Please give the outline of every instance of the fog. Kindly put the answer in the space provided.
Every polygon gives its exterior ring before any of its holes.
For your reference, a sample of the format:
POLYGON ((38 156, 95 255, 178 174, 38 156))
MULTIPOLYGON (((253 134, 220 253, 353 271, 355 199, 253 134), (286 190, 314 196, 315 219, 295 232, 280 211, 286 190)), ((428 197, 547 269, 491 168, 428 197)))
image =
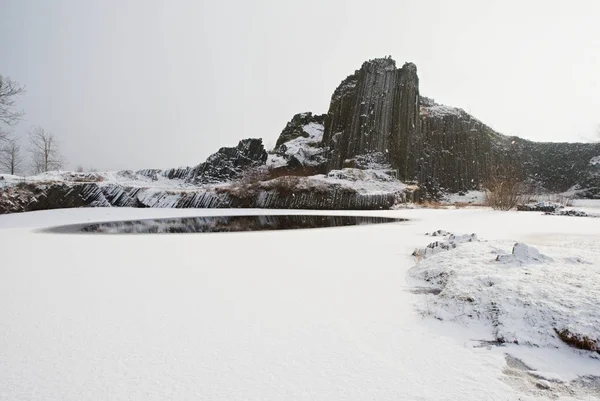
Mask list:
POLYGON ((391 55, 399 65, 412 60, 418 67, 421 94, 434 98, 438 102, 463 108, 499 132, 540 141, 592 141, 600 121, 600 2, 595 0, 571 2, 557 1, 452 1, 262 0, 258 1, 42 0, 1 0, 0 51, 0 73, 26 86, 28 92, 17 101, 25 116, 13 130, 24 142, 31 127, 38 124, 58 137, 70 170, 78 166, 103 170, 157 168, 195 165, 222 146, 234 146, 241 138, 262 137, 269 148, 273 146, 279 133, 294 114, 306 111, 326 113, 333 89, 366 60, 391 55))

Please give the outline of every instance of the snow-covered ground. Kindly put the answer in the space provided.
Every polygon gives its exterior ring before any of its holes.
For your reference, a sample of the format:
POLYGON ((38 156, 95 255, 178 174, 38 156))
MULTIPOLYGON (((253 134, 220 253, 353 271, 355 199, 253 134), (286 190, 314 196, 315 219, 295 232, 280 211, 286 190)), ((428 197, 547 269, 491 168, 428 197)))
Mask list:
POLYGON ((0 189, 3 185, 15 185, 19 183, 40 184, 50 184, 59 182, 70 183, 80 183, 93 182, 99 185, 108 185, 115 184, 132 187, 150 187, 158 189, 166 189, 189 188, 192 186, 179 179, 170 179, 162 175, 158 174, 155 179, 132 171, 84 172, 53 171, 25 177, 5 174, 0 174, 0 189))
MULTIPOLYGON (((488 262, 498 290, 499 302, 516 305, 516 296, 538 297, 544 302, 566 297, 569 283, 581 282, 577 274, 587 274, 588 286, 598 282, 600 227, 597 219, 549 216, 531 212, 496 212, 484 209, 420 209, 383 212, 293 212, 317 214, 356 214, 406 217, 411 221, 384 225, 257 233, 110 236, 49 234, 36 229, 59 224, 158 217, 239 214, 288 213, 292 211, 98 208, 48 211, 0 216, 0 306, 0 400, 188 399, 459 400, 483 400, 600 399, 600 386, 589 376, 600 376, 600 360, 555 341, 539 341, 537 348, 524 345, 481 346, 496 339, 488 320, 464 319, 437 320, 422 312, 424 304, 435 310, 439 295, 417 293, 414 288, 425 284, 408 274, 418 261, 410 253, 434 240, 424 234, 441 228, 456 233, 477 233, 482 242, 469 242, 421 261, 462 259, 467 272, 481 274, 482 263, 472 265, 468 262, 492 257, 477 247, 496 246, 508 253, 514 241, 534 246, 555 260, 551 265, 500 266, 488 262), (515 273, 528 271, 542 284, 554 279, 556 298, 524 279, 515 283, 515 273), (575 264, 576 257, 591 264, 575 264), (520 292, 510 292, 514 283, 520 292)), ((526 335, 536 338, 533 321, 521 324, 526 335)), ((474 284, 475 279, 459 272, 459 282, 474 284)), ((587 308, 590 327, 596 312, 587 308)), ((573 303, 574 312, 588 307, 573 303)))
POLYGON ((407 185, 393 178, 381 170, 363 170, 352 168, 346 168, 341 170, 333 170, 325 175, 317 175, 307 178, 308 182, 320 183, 328 185, 337 185, 343 188, 348 188, 362 194, 370 194, 370 195, 401 192, 407 189, 407 185))
POLYGON ((472 191, 468 191, 460 194, 458 193, 453 193, 447 194, 442 197, 442 202, 449 204, 466 204, 481 205, 485 204, 486 199, 486 195, 485 191, 478 191, 474 190, 472 191))
MULTIPOLYGON (((595 209, 600 209, 600 199, 576 199, 572 201, 573 208, 574 207, 580 208, 595 209)), ((592 210, 587 210, 590 211, 592 210)))

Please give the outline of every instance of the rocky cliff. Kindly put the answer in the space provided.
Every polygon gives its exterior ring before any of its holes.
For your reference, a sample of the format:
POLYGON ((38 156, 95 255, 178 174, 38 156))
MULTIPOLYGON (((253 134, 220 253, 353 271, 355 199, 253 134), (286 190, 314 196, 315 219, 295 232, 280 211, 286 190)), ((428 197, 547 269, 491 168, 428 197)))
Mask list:
POLYGON ((328 169, 339 169, 350 163, 356 156, 374 153, 384 154, 394 169, 398 170, 400 180, 407 180, 414 174, 415 156, 411 151, 418 134, 419 106, 419 91, 416 65, 409 63, 404 64, 402 68, 396 68, 395 61, 389 58, 366 61, 362 67, 343 81, 333 93, 329 110, 326 117, 322 146, 328 148, 328 169))
POLYGON ((328 170, 357 165, 358 160, 379 159, 382 165, 387 164, 401 181, 418 183, 426 193, 432 194, 441 191, 455 192, 481 188, 488 177, 500 168, 509 165, 540 190, 560 192, 579 187, 579 196, 600 196, 597 168, 589 163, 592 158, 600 155, 600 144, 538 143, 500 134, 463 110, 435 103, 432 99, 420 96, 416 65, 408 62, 399 69, 391 58, 383 58, 365 62, 360 69, 342 81, 333 94, 326 118, 322 144, 328 159, 327 166, 328 170))
POLYGON ((45 175, 26 180, 14 177, 0 181, 0 213, 64 207, 99 206, 160 207, 243 207, 337 209, 384 209, 416 197, 435 197, 442 193, 481 189, 489 178, 501 169, 528 181, 535 190, 557 192, 569 191, 572 196, 600 198, 600 144, 568 143, 539 143, 500 134, 463 110, 439 104, 419 94, 419 82, 416 65, 406 62, 400 69, 390 57, 368 61, 341 82, 333 93, 327 114, 298 113, 283 129, 272 151, 266 152, 261 139, 253 138, 241 140, 236 147, 224 147, 196 166, 170 169, 81 175, 66 173, 45 175))

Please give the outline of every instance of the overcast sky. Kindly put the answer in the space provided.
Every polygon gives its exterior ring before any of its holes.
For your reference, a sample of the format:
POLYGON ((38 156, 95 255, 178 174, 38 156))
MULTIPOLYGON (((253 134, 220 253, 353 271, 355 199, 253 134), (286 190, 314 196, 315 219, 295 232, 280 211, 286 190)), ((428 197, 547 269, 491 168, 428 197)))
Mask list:
POLYGON ((15 132, 24 137, 32 125, 41 125, 59 137, 70 168, 124 169, 161 168, 197 164, 222 146, 235 146, 240 138, 262 137, 271 148, 291 115, 302 111, 327 112, 331 94, 340 81, 369 59, 391 55, 399 65, 412 60, 418 67, 421 94, 466 110, 499 132, 542 141, 579 141, 592 136, 600 121, 600 0, 555 1, 551 0, 488 1, 360 0, 212 0, 0 0, 0 72, 28 87, 18 105, 27 113, 15 132))

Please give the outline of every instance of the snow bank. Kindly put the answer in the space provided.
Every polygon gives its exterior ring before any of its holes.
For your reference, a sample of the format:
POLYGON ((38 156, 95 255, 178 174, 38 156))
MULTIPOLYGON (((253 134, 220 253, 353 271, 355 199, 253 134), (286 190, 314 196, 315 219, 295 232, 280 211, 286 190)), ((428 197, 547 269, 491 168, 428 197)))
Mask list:
POLYGON ((413 256, 420 258, 426 258, 435 254, 455 248, 460 244, 466 242, 473 242, 478 241, 477 235, 473 233, 469 235, 458 235, 451 234, 443 230, 439 230, 427 235, 436 236, 447 236, 447 239, 433 242, 428 245, 424 248, 417 249, 413 252, 413 256))
POLYGON ((364 170, 352 168, 347 168, 340 170, 333 170, 325 175, 317 175, 307 178, 313 182, 320 182, 326 184, 338 185, 355 191, 361 194, 371 194, 373 195, 391 193, 398 193, 403 192, 408 188, 407 185, 401 182, 380 170, 364 170))
POLYGON ((572 201, 573 208, 574 207, 583 208, 596 209, 600 209, 600 199, 577 199, 572 201))
POLYGON ((501 262, 507 264, 516 264, 521 265, 533 263, 540 263, 551 262, 554 260, 547 256, 542 254, 535 248, 522 243, 517 243, 513 246, 512 253, 507 255, 501 254, 496 257, 496 261, 501 262))
MULTIPOLYGON (((15 185, 19 183, 25 183, 41 185, 57 183, 75 184, 80 183, 95 183, 99 185, 120 185, 134 187, 146 187, 171 189, 182 188, 190 188, 191 185, 179 179, 170 179, 161 174, 149 175, 127 170, 121 171, 95 172, 81 172, 53 171, 31 176, 20 176, 2 175, 7 185, 15 185)), ((140 172, 150 171, 144 170, 140 172)))
POLYGON ((454 116, 461 116, 461 113, 465 113, 463 110, 455 107, 437 104, 432 106, 426 107, 421 107, 421 114, 433 117, 442 117, 451 115, 454 116))
MULTIPOLYGON (((600 348, 600 309, 597 304, 600 297, 600 246, 595 240, 580 241, 577 247, 545 246, 542 252, 521 242, 516 244, 505 241, 464 241, 458 246, 434 247, 439 251, 425 251, 426 257, 409 271, 413 277, 426 281, 434 288, 440 290, 439 296, 421 307, 424 312, 439 319, 455 321, 470 325, 481 320, 491 331, 498 341, 530 345, 537 347, 564 347, 556 332, 566 330, 572 333, 594 339, 600 348)), ((446 243, 451 243, 449 236, 446 243)))
POLYGON ((474 190, 461 193, 457 193, 447 194, 442 197, 442 202, 450 204, 464 203, 469 204, 484 204, 485 202, 486 195, 485 191, 478 191, 474 190))

